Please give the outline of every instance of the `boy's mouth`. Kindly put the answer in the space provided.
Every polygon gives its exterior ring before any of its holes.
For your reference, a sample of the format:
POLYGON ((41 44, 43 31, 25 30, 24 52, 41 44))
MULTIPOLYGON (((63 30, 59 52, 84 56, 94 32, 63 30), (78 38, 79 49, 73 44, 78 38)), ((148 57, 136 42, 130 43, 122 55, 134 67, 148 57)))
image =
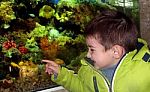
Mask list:
POLYGON ((85 57, 85 60, 93 66, 94 66, 95 63, 91 58, 85 57))

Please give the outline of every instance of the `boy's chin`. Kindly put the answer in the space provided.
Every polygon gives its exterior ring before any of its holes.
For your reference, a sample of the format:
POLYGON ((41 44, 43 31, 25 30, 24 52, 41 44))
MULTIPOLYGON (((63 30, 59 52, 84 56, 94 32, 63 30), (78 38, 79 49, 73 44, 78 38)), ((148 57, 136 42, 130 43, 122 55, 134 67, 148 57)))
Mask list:
POLYGON ((96 69, 100 69, 100 67, 94 64, 94 66, 96 69))

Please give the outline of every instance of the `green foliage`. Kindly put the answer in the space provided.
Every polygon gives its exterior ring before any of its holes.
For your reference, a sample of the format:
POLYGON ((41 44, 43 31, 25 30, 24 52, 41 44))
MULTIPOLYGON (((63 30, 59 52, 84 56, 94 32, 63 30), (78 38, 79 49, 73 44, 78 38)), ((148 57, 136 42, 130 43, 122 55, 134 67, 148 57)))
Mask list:
POLYGON ((32 52, 25 54, 22 55, 22 60, 32 61, 33 62, 38 64, 41 63, 42 58, 42 54, 39 50, 39 52, 32 52))
POLYGON ((73 14, 73 12, 64 10, 64 11, 60 16, 57 12, 55 15, 56 19, 60 21, 60 22, 64 22, 69 21, 69 17, 73 14))
POLYGON ((77 66, 81 65, 81 61, 80 63, 81 59, 82 59, 86 56, 87 52, 81 52, 83 53, 79 53, 81 54, 76 57, 77 58, 72 59, 69 65, 67 65, 68 68, 73 69, 76 67, 79 67, 77 66))
POLYGON ((13 39, 14 38, 16 43, 18 44, 21 43, 25 43, 30 36, 28 32, 25 33, 21 32, 17 32, 13 31, 15 32, 9 32, 7 33, 13 35, 13 39))
POLYGON ((39 14, 40 17, 44 17, 44 18, 48 19, 52 17, 54 15, 55 11, 51 6, 45 5, 40 9, 39 14))
POLYGON ((82 35, 80 34, 74 39, 73 44, 77 43, 81 43, 85 44, 85 37, 82 35))
POLYGON ((59 37, 60 35, 59 31, 54 28, 53 28, 49 31, 48 36, 49 40, 53 40, 59 37))
POLYGON ((3 45, 1 44, 8 40, 8 38, 6 37, 0 36, 0 45, 3 45))
POLYGON ((76 6, 78 4, 77 1, 78 0, 59 0, 59 1, 57 5, 59 8, 63 6, 72 7, 72 8, 76 6))
POLYGON ((77 55, 78 57, 78 51, 76 50, 77 49, 72 46, 65 46, 63 47, 62 47, 58 55, 57 54, 57 58, 59 58, 63 60, 64 60, 66 65, 70 64, 71 60, 75 59, 76 57, 77 55))
POLYGON ((16 48, 11 48, 7 50, 3 48, 2 51, 6 57, 12 58, 13 53, 14 54, 19 55, 20 53, 20 51, 16 48))
POLYGON ((59 46, 65 46, 67 42, 68 43, 71 43, 73 41, 72 37, 69 36, 69 33, 65 32, 67 31, 64 31, 60 33, 59 32, 59 31, 53 28, 53 29, 50 30, 49 33, 48 37, 50 42, 52 41, 56 41, 57 42, 59 46))
POLYGON ((38 52, 40 50, 36 41, 34 37, 30 38, 32 39, 27 39, 27 41, 25 45, 25 47, 29 49, 30 52, 38 52))
POLYGON ((29 35, 31 37, 43 37, 47 35, 48 34, 48 30, 45 26, 39 25, 41 24, 36 23, 36 26, 33 30, 29 35))
POLYGON ((4 20, 6 24, 7 23, 11 21, 11 20, 16 19, 15 14, 15 13, 12 8, 12 3, 8 1, 6 2, 0 2, 0 16, 1 20, 4 20))
POLYGON ((67 42, 70 43, 72 42, 72 38, 67 36, 59 36, 56 40, 59 44, 61 46, 65 46, 65 45, 67 42))

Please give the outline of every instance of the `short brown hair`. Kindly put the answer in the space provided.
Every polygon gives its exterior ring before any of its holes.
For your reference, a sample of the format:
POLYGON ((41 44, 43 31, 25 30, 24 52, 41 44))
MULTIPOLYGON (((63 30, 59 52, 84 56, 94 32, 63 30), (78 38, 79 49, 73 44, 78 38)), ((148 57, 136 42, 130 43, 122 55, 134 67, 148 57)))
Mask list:
POLYGON ((136 46, 138 39, 138 33, 137 28, 134 22, 128 17, 125 14, 115 10, 107 10, 109 9, 101 11, 101 13, 94 18, 87 26, 85 30, 85 35, 86 37, 90 36, 95 37, 95 39, 99 41, 105 48, 105 50, 111 49, 110 48, 114 45, 119 45, 125 48, 126 52, 128 52, 133 50, 137 47, 136 46))

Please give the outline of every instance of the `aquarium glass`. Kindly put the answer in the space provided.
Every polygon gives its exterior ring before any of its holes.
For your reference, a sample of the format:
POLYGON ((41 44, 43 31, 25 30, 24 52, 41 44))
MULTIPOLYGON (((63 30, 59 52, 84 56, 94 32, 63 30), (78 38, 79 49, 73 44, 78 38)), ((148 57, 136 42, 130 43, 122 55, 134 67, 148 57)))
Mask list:
POLYGON ((81 64, 80 60, 86 56, 87 46, 86 48, 85 39, 83 35, 85 27, 90 20, 95 16, 100 13, 100 9, 105 8, 117 9, 125 13, 134 18, 138 26, 139 20, 139 12, 138 1, 134 0, 0 0, 0 92, 27 92, 39 90, 43 90, 49 88, 57 86, 54 82, 52 82, 49 75, 45 73, 45 64, 40 61, 44 59, 52 60, 58 64, 64 66, 77 72, 81 64))

